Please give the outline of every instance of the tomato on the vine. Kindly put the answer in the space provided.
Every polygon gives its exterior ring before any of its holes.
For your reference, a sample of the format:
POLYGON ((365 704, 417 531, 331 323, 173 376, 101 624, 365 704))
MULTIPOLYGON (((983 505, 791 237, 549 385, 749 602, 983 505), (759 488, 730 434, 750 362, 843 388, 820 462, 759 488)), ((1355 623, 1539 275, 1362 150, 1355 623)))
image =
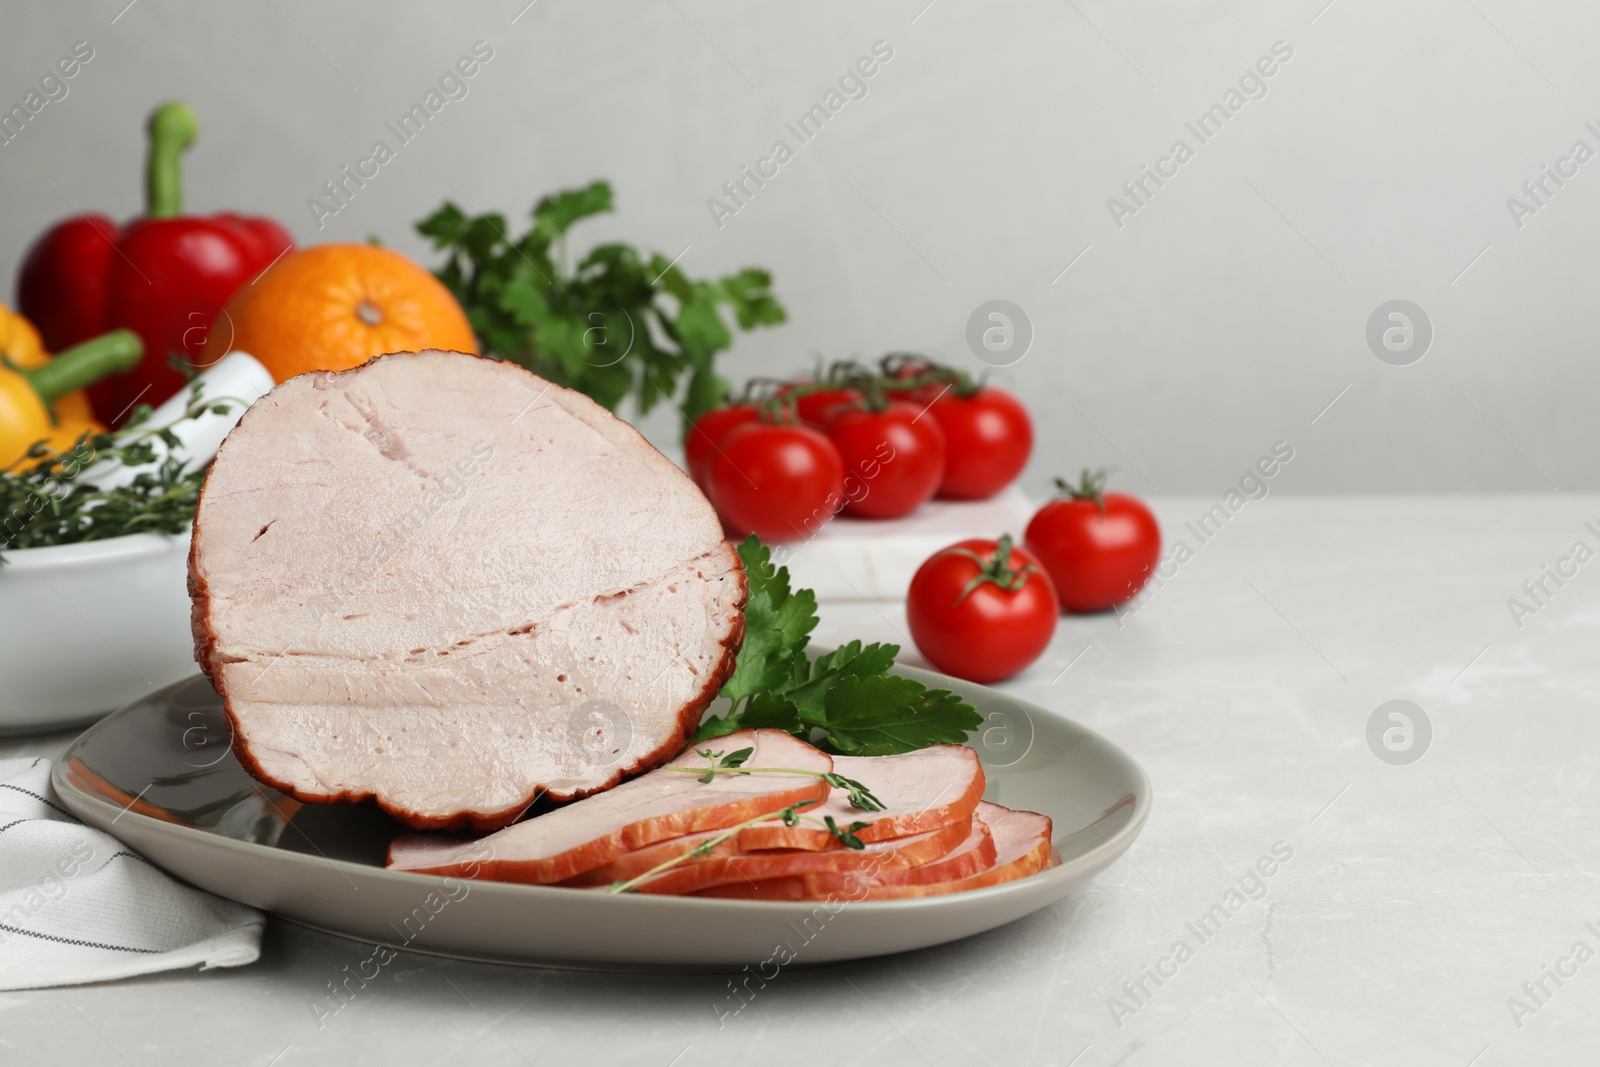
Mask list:
POLYGON ((929 414, 938 421, 946 440, 946 470, 938 495, 943 498, 965 500, 988 499, 1016 480, 1027 463, 1033 446, 1033 426, 1025 407, 1010 394, 991 385, 981 385, 967 392, 956 381, 927 401, 929 414))
POLYGON ((694 421, 684 439, 685 463, 688 474, 703 490, 707 490, 710 467, 722 437, 736 425, 758 421, 758 409, 752 404, 735 404, 706 411, 694 421))
POLYGON ((846 387, 821 387, 808 392, 800 391, 795 399, 796 412, 800 420, 818 428, 825 428, 834 413, 845 406, 862 400, 862 393, 857 389, 846 387))
POLYGON ((839 380, 826 374, 821 382, 808 377, 791 379, 778 384, 771 392, 772 400, 790 406, 799 420, 818 429, 823 429, 834 410, 842 405, 859 401, 862 397, 861 391, 846 384, 828 384, 839 380))
POLYGON ((922 357, 911 354, 897 353, 886 355, 881 362, 882 374, 887 380, 885 391, 891 398, 925 404, 933 399, 944 386, 944 382, 929 384, 927 380, 939 371, 931 362, 922 357))
POLYGON ((1028 524, 1024 540, 1026 548, 1039 558, 1054 583, 1062 608, 1070 612, 1102 611, 1130 601, 1144 585, 1158 560, 1161 546, 1160 529, 1152 513, 1140 500, 1125 494, 1104 492, 1107 472, 1084 470, 1079 487, 1072 487, 1059 478, 1056 482, 1062 496, 1044 505, 1028 524))
POLYGON ((836 514, 844 504, 844 466, 838 452, 826 436, 811 427, 790 423, 746 422, 732 428, 719 441, 709 469, 709 496, 726 524, 739 534, 754 533, 770 544, 808 537, 836 514))
POLYGON ((915 646, 939 671, 984 684, 1010 677, 1032 664, 1050 643, 1059 611, 1055 592, 1045 571, 1027 550, 1014 547, 1009 534, 997 540, 967 539, 943 549, 924 562, 913 577, 907 596, 907 616, 915 646))
POLYGON ((943 478, 946 460, 944 436, 936 421, 911 404, 890 402, 877 409, 865 404, 837 408, 827 425, 827 435, 838 450, 851 481, 844 511, 849 514, 866 518, 889 519, 907 515, 933 497, 943 478))

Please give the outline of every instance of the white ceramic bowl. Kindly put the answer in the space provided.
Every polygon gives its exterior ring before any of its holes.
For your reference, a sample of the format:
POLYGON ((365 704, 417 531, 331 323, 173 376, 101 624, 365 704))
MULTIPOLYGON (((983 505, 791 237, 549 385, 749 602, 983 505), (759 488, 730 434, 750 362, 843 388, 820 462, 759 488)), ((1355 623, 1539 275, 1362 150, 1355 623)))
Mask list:
POLYGON ((83 724, 195 672, 186 581, 189 536, 139 534, 96 542, 6 551, 0 570, 0 733, 44 732, 83 724))

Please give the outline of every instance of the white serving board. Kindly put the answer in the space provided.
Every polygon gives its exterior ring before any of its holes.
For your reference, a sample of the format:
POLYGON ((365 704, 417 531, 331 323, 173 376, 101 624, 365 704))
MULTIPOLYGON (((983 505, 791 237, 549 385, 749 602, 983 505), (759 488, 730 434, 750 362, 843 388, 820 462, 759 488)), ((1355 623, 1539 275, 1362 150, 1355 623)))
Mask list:
POLYGON ((821 600, 903 600, 914 572, 930 555, 956 541, 973 537, 995 538, 1010 532, 1018 542, 1037 506, 1015 485, 990 500, 977 502, 931 501, 912 515, 898 520, 872 520, 838 516, 822 527, 812 539, 773 547, 774 558, 789 567, 794 585, 813 589, 821 600))

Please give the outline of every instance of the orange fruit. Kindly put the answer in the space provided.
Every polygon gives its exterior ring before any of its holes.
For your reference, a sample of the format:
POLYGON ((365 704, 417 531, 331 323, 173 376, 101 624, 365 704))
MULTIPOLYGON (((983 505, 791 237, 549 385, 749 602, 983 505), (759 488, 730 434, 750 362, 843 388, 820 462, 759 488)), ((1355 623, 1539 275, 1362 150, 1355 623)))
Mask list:
POLYGON ((478 354, 477 342, 465 314, 449 290, 426 270, 396 251, 367 244, 324 244, 289 253, 255 282, 234 293, 213 325, 200 362, 208 364, 237 349, 257 358, 278 382, 308 371, 349 369, 385 353, 435 348, 478 354))

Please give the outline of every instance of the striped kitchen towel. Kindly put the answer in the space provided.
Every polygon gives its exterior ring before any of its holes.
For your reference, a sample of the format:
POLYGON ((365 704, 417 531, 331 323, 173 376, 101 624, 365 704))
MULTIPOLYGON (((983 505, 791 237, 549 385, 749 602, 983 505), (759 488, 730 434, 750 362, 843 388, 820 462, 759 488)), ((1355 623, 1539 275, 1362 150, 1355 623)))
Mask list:
POLYGON ((180 968, 242 966, 258 959, 263 921, 261 913, 177 882, 108 834, 86 826, 61 805, 50 784, 51 761, 42 758, 0 761, 0 991, 97 982, 180 968))

